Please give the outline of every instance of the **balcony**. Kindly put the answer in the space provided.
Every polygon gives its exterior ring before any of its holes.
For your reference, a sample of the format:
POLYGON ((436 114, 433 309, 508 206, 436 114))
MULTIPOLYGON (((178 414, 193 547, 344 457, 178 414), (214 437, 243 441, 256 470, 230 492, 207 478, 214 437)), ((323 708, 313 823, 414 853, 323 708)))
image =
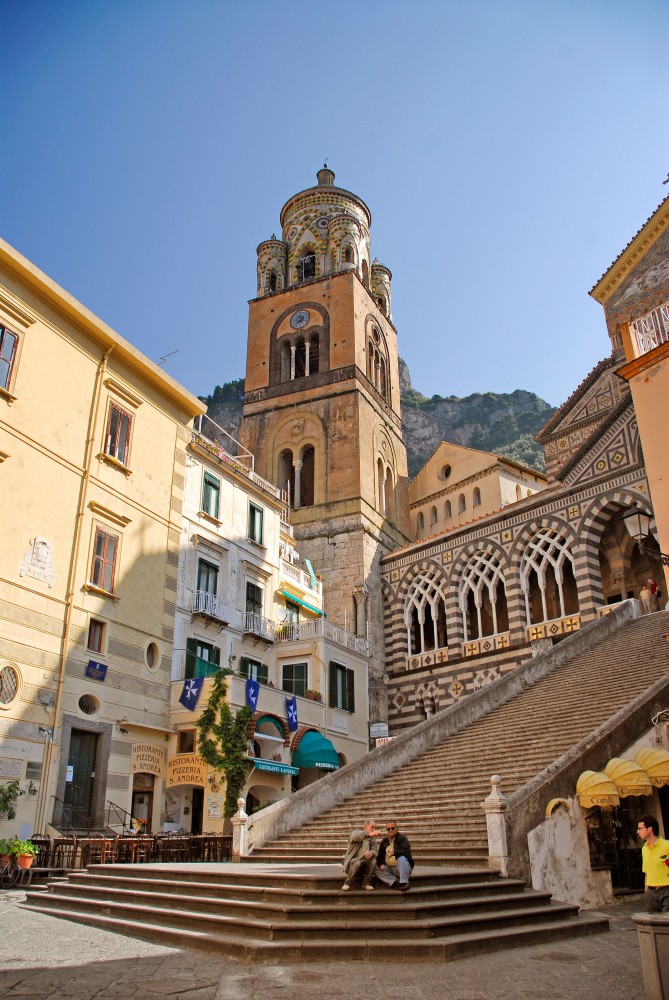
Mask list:
POLYGON ((269 644, 273 643, 275 639, 275 624, 270 620, 255 612, 250 612, 246 611, 244 617, 244 625, 243 630, 244 634, 252 636, 269 644))
POLYGON ((282 642, 326 638, 347 649, 365 656, 369 656, 369 645, 367 639, 353 634, 329 622, 323 618, 276 626, 275 635, 276 642, 282 642))
POLYGON ((322 582, 318 580, 315 581, 315 587, 310 575, 282 558, 280 561, 280 579, 285 581, 295 586, 305 593, 307 593, 320 600, 322 599, 322 582))
POLYGON ((213 458, 240 474, 246 477, 267 493, 279 500, 285 502, 285 491, 281 490, 257 474, 254 470, 254 456, 249 452, 226 431, 205 414, 196 418, 191 438, 192 442, 196 444, 213 458))
POLYGON ((641 318, 634 321, 629 325, 637 358, 648 353, 660 345, 669 341, 669 300, 641 318))
POLYGON ((193 594, 192 611, 192 615, 201 615, 217 622, 223 627, 227 626, 234 618, 234 607, 227 601, 207 591, 198 590, 193 594))

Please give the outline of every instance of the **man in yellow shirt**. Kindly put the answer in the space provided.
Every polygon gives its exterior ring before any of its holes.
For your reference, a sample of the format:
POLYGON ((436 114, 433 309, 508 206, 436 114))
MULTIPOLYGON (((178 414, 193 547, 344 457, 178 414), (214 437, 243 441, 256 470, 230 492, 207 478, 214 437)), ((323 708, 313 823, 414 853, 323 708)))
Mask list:
POLYGON ((669 842, 659 836, 659 823, 655 817, 647 814, 638 818, 637 835, 645 842, 642 851, 642 869, 644 873, 646 894, 645 899, 647 912, 664 913, 669 913, 669 842))

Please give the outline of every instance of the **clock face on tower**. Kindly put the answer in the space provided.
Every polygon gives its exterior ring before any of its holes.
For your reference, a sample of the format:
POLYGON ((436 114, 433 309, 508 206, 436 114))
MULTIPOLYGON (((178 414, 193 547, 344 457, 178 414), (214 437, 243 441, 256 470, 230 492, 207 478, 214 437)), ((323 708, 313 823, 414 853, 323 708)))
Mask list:
POLYGON ((309 311, 301 310, 294 313, 290 321, 291 327, 294 329, 301 329, 308 324, 310 316, 309 311))

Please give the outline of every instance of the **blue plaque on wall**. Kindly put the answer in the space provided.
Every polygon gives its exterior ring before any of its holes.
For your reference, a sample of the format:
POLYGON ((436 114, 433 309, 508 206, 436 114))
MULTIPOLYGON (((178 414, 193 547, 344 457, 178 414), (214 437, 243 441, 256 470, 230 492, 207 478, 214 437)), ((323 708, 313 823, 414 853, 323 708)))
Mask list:
POLYGON ((85 676, 100 682, 104 682, 107 670, 107 665, 89 659, 85 672, 85 676))

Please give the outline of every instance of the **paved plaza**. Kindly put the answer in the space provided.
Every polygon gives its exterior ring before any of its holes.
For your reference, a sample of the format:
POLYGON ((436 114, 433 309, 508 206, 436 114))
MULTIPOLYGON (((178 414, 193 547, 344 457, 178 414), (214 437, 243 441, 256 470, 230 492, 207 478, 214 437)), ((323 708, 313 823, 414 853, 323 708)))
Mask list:
POLYGON ((243 965, 208 953, 160 946, 22 909, 23 891, 0 892, 0 997, 16 1000, 84 1000, 174 998, 178 1000, 232 1000, 235 996, 251 1000, 330 1000, 365 995, 376 1000, 437 1000, 489 1000, 586 998, 590 1000, 625 1000, 643 995, 636 931, 631 915, 642 909, 642 898, 637 896, 606 908, 612 932, 528 948, 518 948, 448 963, 322 963, 279 966, 243 965))

